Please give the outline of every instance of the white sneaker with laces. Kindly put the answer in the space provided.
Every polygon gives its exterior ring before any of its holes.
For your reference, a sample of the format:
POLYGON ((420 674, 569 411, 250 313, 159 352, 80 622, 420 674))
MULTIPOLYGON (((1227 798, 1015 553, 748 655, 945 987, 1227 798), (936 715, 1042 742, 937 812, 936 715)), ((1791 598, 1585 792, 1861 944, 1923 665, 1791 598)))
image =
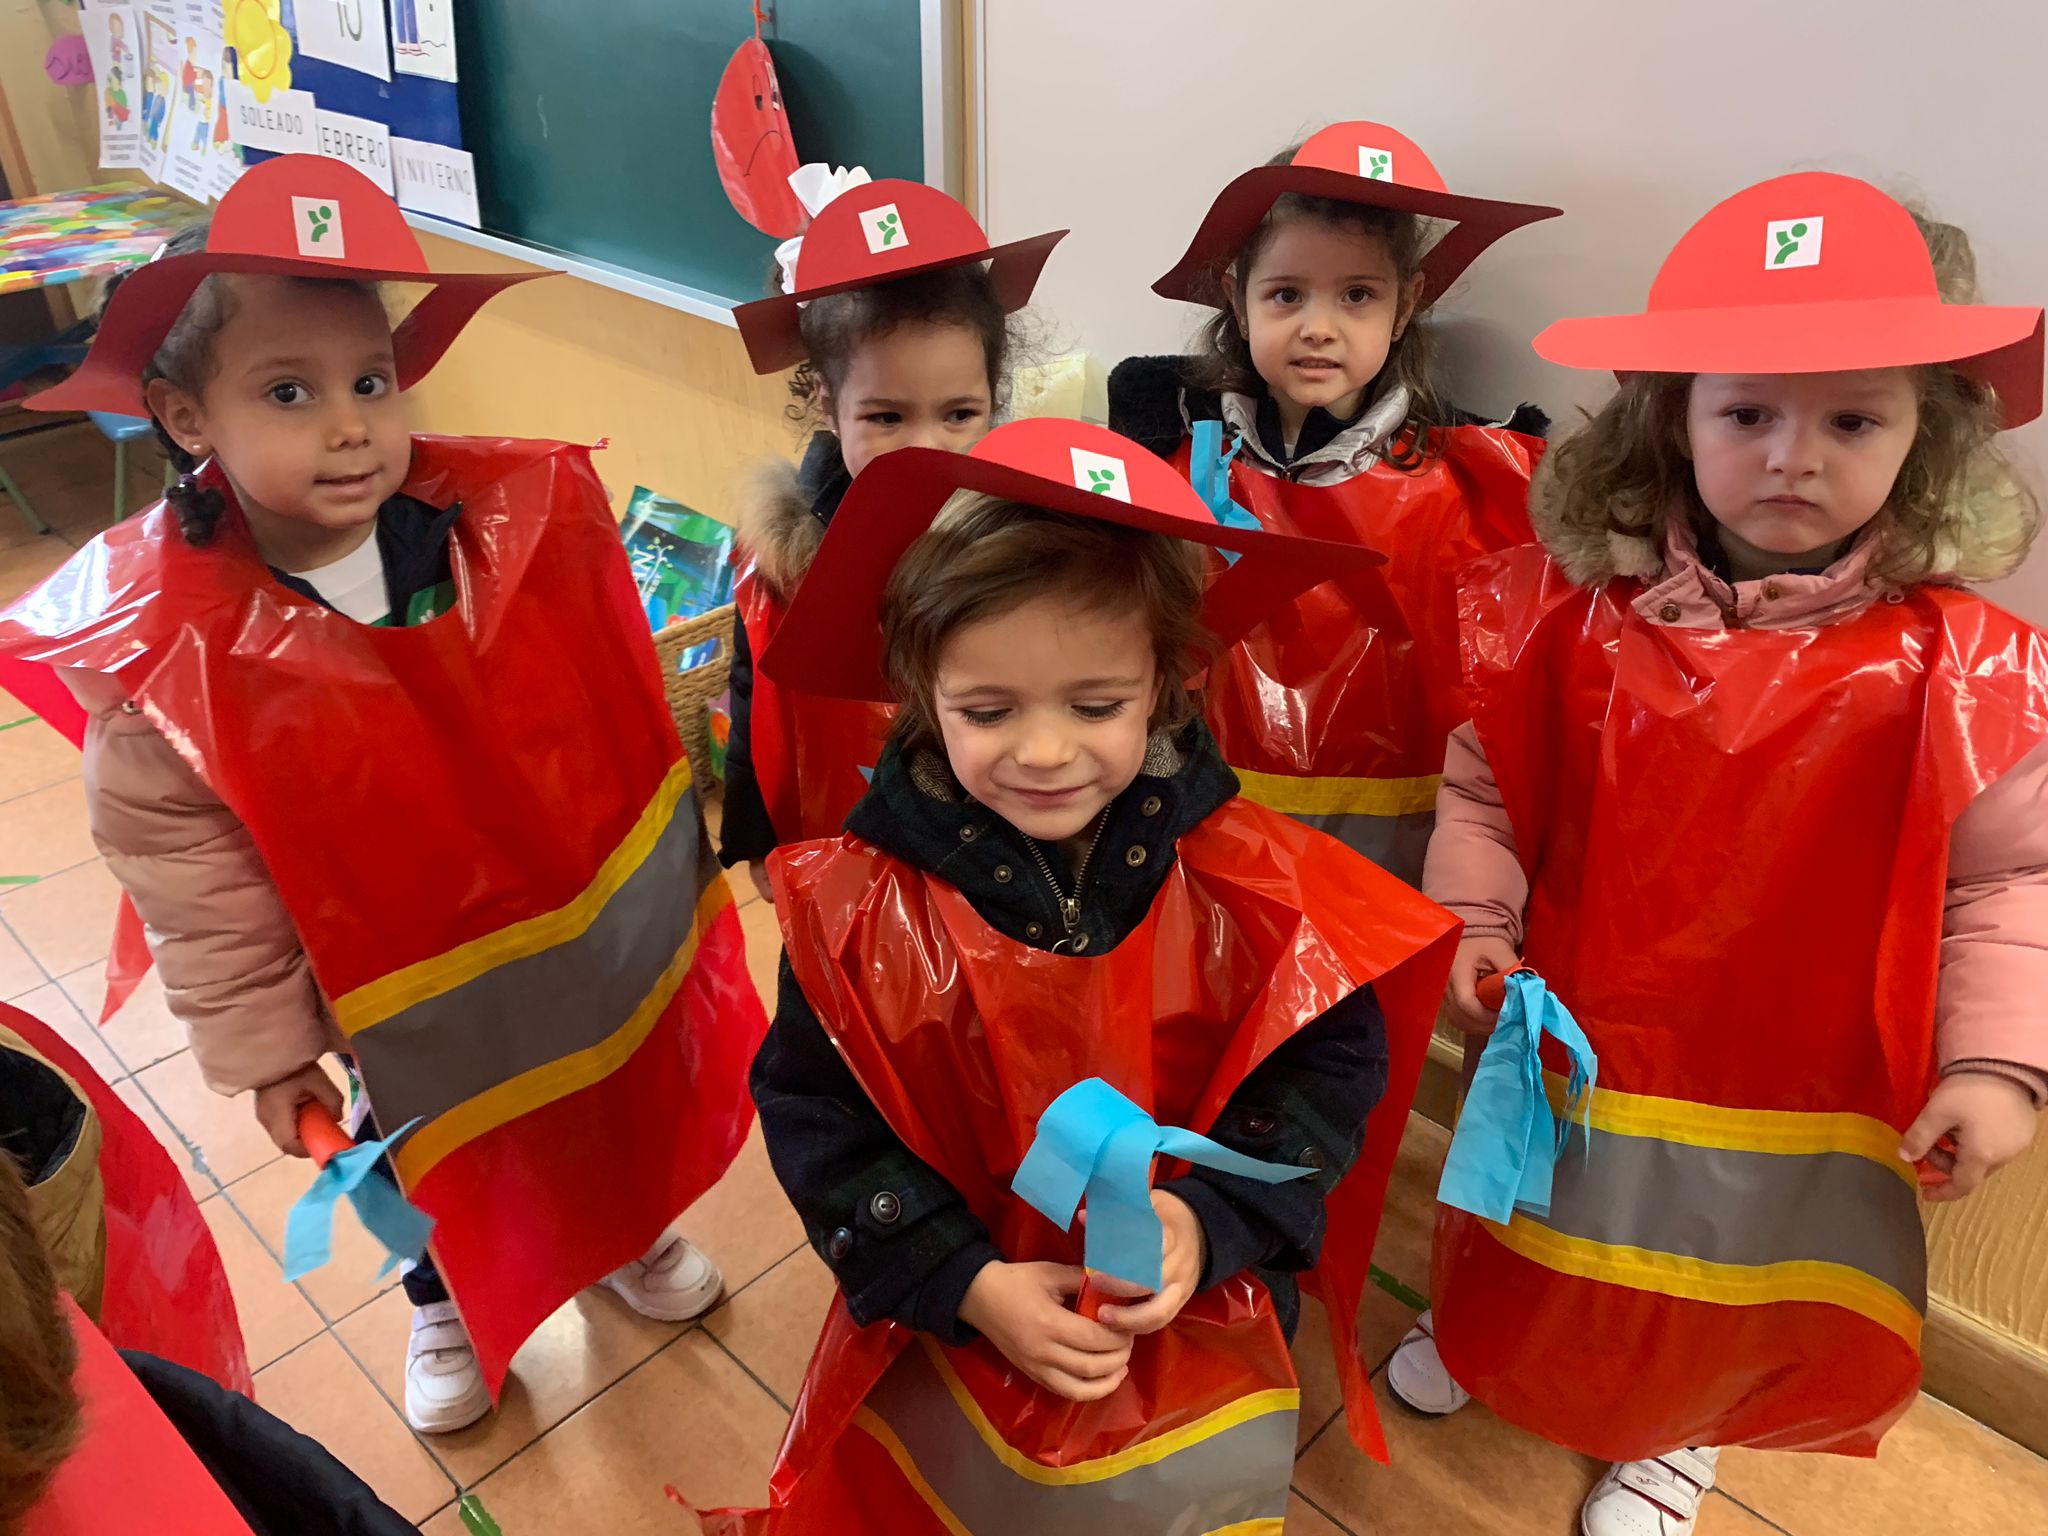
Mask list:
POLYGON ((691 1320, 713 1307, 723 1292, 724 1280, 715 1263, 681 1236, 667 1231, 646 1255, 608 1274, 602 1282, 620 1295, 634 1310, 657 1321, 676 1322, 691 1320))
POLYGON ((1691 1447, 1659 1457, 1613 1465, 1583 1504, 1580 1520, 1581 1536, 1689 1536, 1695 1527, 1704 1495, 1714 1486, 1719 1450, 1714 1447, 1691 1447))
POLYGON ((1454 1413, 1470 1401, 1470 1395, 1450 1376, 1441 1359, 1432 1331, 1433 1314, 1425 1309, 1390 1360, 1387 1369, 1388 1386, 1403 1403, 1417 1411, 1437 1417, 1454 1413))
POLYGON ((406 1369, 405 1414, 413 1428, 423 1433, 443 1433, 461 1429, 482 1419, 492 1406, 473 1347, 453 1301, 415 1308, 406 1369))

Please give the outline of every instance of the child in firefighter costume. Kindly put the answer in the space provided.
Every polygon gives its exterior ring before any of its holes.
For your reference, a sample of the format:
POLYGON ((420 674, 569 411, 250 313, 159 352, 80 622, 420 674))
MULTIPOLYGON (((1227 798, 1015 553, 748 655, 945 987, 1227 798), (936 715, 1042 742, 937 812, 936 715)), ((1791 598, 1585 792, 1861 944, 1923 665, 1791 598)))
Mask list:
POLYGON ((1419 882, 1448 732, 1467 717, 1457 660, 1456 573, 1465 562, 1527 541, 1526 488, 1547 423, 1532 406, 1490 425, 1445 403, 1434 381, 1428 310, 1492 242, 1559 209, 1453 194, 1420 148, 1384 124, 1345 121, 1235 179, 1219 193, 1179 263, 1153 286, 1162 295, 1216 307, 1194 357, 1130 359, 1111 378, 1111 425, 1168 456, 1219 513, 1271 530, 1362 544, 1387 557, 1379 572, 1310 591, 1226 653, 1208 685, 1208 721, 1247 798, 1330 832, 1409 883, 1419 882))
POLYGON ((853 478, 879 455, 907 445, 967 451, 992 427, 1009 371, 1011 315, 1027 305, 1043 264, 1065 230, 993 247, 967 209, 939 190, 903 180, 869 181, 866 172, 807 165, 789 179, 814 218, 803 235, 780 247, 781 292, 738 308, 735 316, 757 371, 772 374, 794 366, 792 411, 814 427, 800 466, 767 465, 744 488, 738 517, 740 573, 731 688, 732 716, 719 855, 726 868, 747 862, 754 883, 767 895, 763 861, 778 843, 836 835, 867 786, 892 714, 886 705, 795 694, 755 668, 853 478))
POLYGON ((1454 937, 1449 916, 1328 837, 1242 800, 1186 690, 1206 626, 1224 641, 1328 573, 1377 559, 1367 551, 1218 525, 1184 480, 1140 446, 1102 428, 1047 417, 1002 426, 966 455, 910 448, 878 460, 853 486, 763 668, 773 677, 829 696, 900 701, 893 737, 842 837, 783 848, 770 861, 786 946, 777 1016, 753 1073, 770 1159, 839 1287, 772 1483, 774 1509, 709 1517, 707 1530, 801 1532, 1279 1531, 1285 1509, 1299 1395, 1287 1349, 1303 1276, 1327 1309, 1355 1439, 1384 1454, 1355 1328, 1374 1232, 1454 937), (1161 1285, 1086 1316, 1075 1308, 1081 1243, 1011 1190, 1042 1113, 1071 1087, 1098 1077, 1160 1122, 1205 1132, 1225 1148, 1309 1174, 1282 1185, 1165 1163, 1151 1195, 1161 1285), (1189 541, 1231 553, 1205 599, 1189 541))
POLYGON ((2043 398, 2041 309, 1977 305, 1966 242, 1857 179, 1811 172, 1757 184, 1709 211, 1671 251, 1640 314, 1558 322, 1536 341, 1546 358, 1623 375, 1617 397, 1544 462, 1531 506, 1543 542, 1470 571, 1462 610, 1473 720, 1454 735, 1424 887, 1468 921, 1453 979, 1453 1011, 1483 1031, 1475 981, 1525 960, 1576 1016, 1599 1059, 1588 1134, 1564 1145, 1548 1210, 1497 1223, 1439 1206, 1432 1313, 1391 1362, 1390 1384, 1415 1406, 1447 1413, 1474 1394, 1511 1422, 1615 1464, 1583 1509, 1586 1536, 1690 1532, 1724 1445, 1868 1455, 1918 1391, 1926 1266, 1913 1163, 1929 1159, 1934 1198, 1959 1198, 2026 1147, 2048 1083, 2048 646, 2039 632, 1963 587, 2015 569, 2032 538, 2036 510, 1995 449, 1996 433, 2038 416, 2043 398))
POLYGON ((404 1191, 437 1220, 430 1258, 405 1277, 416 1311, 405 1405, 417 1428, 452 1429, 487 1412, 518 1344, 561 1303, 602 1278, 642 1312, 688 1317, 716 1300, 718 1271, 666 1226, 723 1172, 751 1123, 744 1068, 766 1027, 604 495, 583 449, 557 443, 409 436, 401 393, 431 367, 482 303, 519 277, 432 274, 390 196, 340 162, 296 155, 256 166, 220 204, 208 233, 141 268, 112 295, 87 362, 37 405, 153 415, 185 476, 163 502, 106 532, 0 619, 0 656, 54 670, 88 711, 85 772, 95 837, 141 916, 199 1067, 218 1092, 254 1091, 259 1119, 282 1150, 304 1156, 294 1125, 302 1103, 342 1109, 319 1058, 344 1052, 388 1133, 419 1122, 392 1157, 404 1191), (395 333, 377 297, 383 281, 430 285, 395 333))

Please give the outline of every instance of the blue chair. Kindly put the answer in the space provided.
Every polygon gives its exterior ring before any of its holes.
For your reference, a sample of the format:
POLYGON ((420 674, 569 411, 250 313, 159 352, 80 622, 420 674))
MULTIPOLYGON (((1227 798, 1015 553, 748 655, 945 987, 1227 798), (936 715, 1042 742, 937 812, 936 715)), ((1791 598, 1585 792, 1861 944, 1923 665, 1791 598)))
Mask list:
MULTIPOLYGON (((154 427, 151 420, 101 411, 87 411, 95 426, 115 445, 115 462, 113 480, 113 520, 119 522, 128 515, 127 474, 127 447, 130 442, 154 438, 154 427)), ((171 482, 173 471, 167 466, 165 480, 166 488, 171 482)))
MULTIPOLYGON (((83 338, 90 333, 90 323, 81 322, 47 343, 0 348, 0 393, 48 368, 74 368, 83 361, 87 349, 83 338)), ((48 534, 51 530, 4 465, 0 464, 0 488, 36 534, 48 534)), ((50 429, 51 423, 39 423, 0 435, 0 442, 50 429)))

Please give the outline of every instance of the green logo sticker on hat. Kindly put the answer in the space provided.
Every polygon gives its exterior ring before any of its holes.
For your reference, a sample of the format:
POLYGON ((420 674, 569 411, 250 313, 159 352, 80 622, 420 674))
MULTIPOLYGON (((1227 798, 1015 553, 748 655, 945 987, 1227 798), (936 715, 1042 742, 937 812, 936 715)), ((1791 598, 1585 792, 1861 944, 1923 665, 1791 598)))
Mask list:
POLYGON ((1392 151, 1361 145, 1358 150, 1359 160, 1359 174, 1363 179, 1388 181, 1392 179, 1391 167, 1392 151))
POLYGON ((1820 260, 1824 219, 1816 214, 1805 218, 1768 221, 1765 257, 1767 270, 1777 270, 1818 265, 1820 260))
POLYGON ((871 253, 880 253, 904 248, 910 243, 896 204, 888 203, 869 209, 861 215, 862 230, 871 253))
POLYGON ((1126 463, 1121 459, 1096 453, 1077 447, 1071 449, 1075 485, 1082 490, 1104 495, 1128 503, 1131 499, 1126 463))
POLYGON ((293 197, 291 201, 298 255, 339 261, 345 259, 345 242, 343 237, 341 209, 338 199, 293 197))

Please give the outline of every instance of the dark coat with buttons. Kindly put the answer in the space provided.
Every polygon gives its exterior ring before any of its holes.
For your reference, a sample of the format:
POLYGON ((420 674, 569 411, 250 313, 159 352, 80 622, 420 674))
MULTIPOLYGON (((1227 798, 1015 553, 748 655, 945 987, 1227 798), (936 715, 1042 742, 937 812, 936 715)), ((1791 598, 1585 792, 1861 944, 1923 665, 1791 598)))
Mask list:
MULTIPOLYGON (((864 1093, 800 989, 785 956, 775 1020, 753 1067, 752 1084, 771 1161, 814 1246, 832 1269, 857 1323, 890 1319, 956 1343, 970 1336, 957 1315, 967 1287, 985 1264, 1003 1257, 951 1183, 908 1150, 864 1093)), ((1040 870, 1040 853, 1066 878, 1058 849, 1037 849, 1021 833, 961 794, 941 760, 925 753, 915 765, 892 743, 878 763, 872 788, 849 817, 848 832, 956 886, 991 927, 1019 943, 1080 953, 1112 949, 1142 921, 1174 864, 1178 839, 1230 800, 1239 787, 1205 727, 1196 722, 1172 745, 1156 740, 1145 769, 1111 806, 1075 915, 1040 870)), ((1208 1243, 1203 1288, 1250 1269, 1267 1282, 1290 1336, 1299 1312, 1295 1274, 1316 1264, 1325 1230, 1324 1196, 1357 1159, 1368 1117, 1387 1085, 1384 1019, 1369 987, 1344 998, 1279 1048, 1247 1076, 1209 1131, 1216 1141, 1257 1158, 1319 1167, 1317 1177, 1270 1186, 1201 1168, 1164 1186, 1189 1203, 1208 1243)))

